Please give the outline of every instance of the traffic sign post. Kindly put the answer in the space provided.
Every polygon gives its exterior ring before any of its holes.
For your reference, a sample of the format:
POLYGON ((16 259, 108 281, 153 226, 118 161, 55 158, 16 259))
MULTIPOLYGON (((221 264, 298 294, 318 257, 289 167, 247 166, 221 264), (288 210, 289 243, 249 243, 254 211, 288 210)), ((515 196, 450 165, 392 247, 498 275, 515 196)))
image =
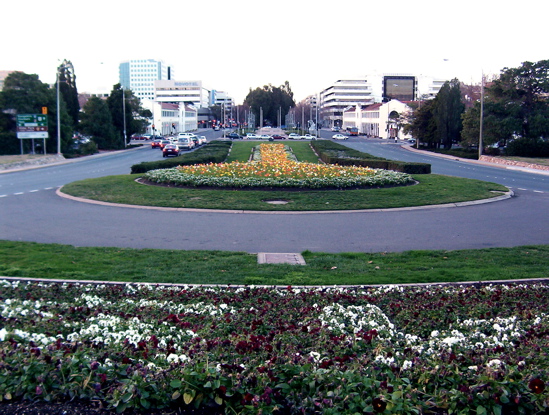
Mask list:
POLYGON ((39 114, 18 114, 16 118, 17 126, 17 138, 22 139, 31 139, 40 138, 45 139, 49 137, 48 132, 48 120, 47 115, 39 114))
MULTIPOLYGON (((43 139, 43 150, 46 155, 46 144, 45 139, 49 138, 48 131, 47 107, 43 107, 42 110, 43 114, 17 114, 16 118, 17 130, 17 139, 32 139, 31 152, 34 155, 34 139, 43 139)), ((23 154, 23 143, 21 140, 21 154, 23 154)))

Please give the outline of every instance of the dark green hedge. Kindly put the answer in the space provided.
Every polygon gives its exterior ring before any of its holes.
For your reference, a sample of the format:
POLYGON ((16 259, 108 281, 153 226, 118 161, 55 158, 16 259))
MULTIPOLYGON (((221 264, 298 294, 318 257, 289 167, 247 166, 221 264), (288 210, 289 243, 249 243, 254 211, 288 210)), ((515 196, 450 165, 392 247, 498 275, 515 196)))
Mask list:
POLYGON ((321 160, 328 164, 351 165, 380 169, 390 170, 412 174, 427 174, 431 173, 431 165, 426 163, 415 163, 389 160, 382 158, 376 157, 328 140, 317 140, 310 143, 319 156, 321 160))
POLYGON ((163 160, 148 162, 144 162, 131 166, 131 174, 141 174, 151 170, 172 168, 181 165, 188 165, 214 163, 220 163, 225 161, 229 152, 232 143, 229 141, 219 141, 215 140, 192 152, 187 153, 180 156, 163 160))

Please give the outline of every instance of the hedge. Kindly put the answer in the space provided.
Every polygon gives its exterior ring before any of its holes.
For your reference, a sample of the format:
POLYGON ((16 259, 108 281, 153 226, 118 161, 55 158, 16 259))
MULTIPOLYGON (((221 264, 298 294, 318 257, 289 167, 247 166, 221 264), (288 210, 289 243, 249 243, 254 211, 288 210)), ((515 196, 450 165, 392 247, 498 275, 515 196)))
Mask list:
POLYGON ((373 156, 328 140, 319 140, 311 142, 311 144, 321 160, 328 164, 351 165, 396 171, 411 174, 427 174, 431 173, 431 165, 426 163, 417 163, 389 160, 382 158, 373 156))
POLYGON ((204 164, 211 163, 219 163, 224 162, 227 157, 232 143, 229 141, 221 141, 215 140, 192 152, 176 157, 163 160, 148 162, 144 162, 131 166, 131 174, 140 174, 145 173, 151 170, 173 168, 182 165, 204 164))

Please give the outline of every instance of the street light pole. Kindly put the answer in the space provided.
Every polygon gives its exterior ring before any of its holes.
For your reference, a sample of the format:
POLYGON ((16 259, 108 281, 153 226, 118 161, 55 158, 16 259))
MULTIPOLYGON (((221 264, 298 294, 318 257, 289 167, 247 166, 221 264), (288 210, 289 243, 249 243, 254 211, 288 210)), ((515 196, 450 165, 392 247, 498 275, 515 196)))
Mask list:
POLYGON ((121 86, 122 92, 123 113, 123 133, 124 143, 124 147, 127 147, 127 142, 126 125, 126 121, 125 98, 125 91, 123 86, 121 86))
POLYGON ((479 142, 478 157, 480 161, 480 159, 482 155, 483 145, 483 121, 484 99, 484 75, 482 70, 481 89, 481 93, 480 112, 480 116, 479 137, 479 142))
POLYGON ((59 78, 59 74, 60 66, 57 70, 56 79, 56 84, 57 100, 56 104, 57 120, 57 154, 61 156, 61 135, 60 114, 60 95, 59 78))

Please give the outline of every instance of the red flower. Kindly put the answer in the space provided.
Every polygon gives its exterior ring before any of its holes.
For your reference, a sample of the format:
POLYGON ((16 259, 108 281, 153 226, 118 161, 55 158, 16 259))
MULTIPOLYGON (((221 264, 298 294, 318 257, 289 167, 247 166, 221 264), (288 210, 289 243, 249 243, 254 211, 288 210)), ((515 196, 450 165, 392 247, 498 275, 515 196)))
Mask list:
POLYGON ((381 413, 385 411, 387 404, 380 398, 374 398, 373 402, 372 402, 374 410, 379 413, 381 413))
POLYGON ((537 394, 541 394, 545 389, 545 384, 542 379, 537 378, 531 380, 528 385, 531 391, 537 394))

